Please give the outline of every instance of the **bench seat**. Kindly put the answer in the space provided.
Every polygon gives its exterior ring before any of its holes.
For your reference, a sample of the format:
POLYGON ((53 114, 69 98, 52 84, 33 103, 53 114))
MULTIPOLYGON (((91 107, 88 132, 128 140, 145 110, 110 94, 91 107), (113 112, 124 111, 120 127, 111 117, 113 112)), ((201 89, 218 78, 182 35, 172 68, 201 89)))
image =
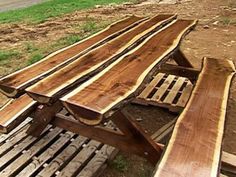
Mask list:
POLYGON ((36 106, 36 101, 35 101, 27 95, 25 94, 20 97, 16 99, 12 99, 5 105, 0 109, 0 132, 3 133, 7 133, 17 126, 25 119, 30 115, 36 106))
POLYGON ((53 53, 36 63, 27 67, 17 71, 0 79, 0 91, 4 94, 9 97, 17 97, 24 92, 24 89, 56 71, 71 62, 75 60, 80 56, 120 35, 130 29, 134 27, 148 18, 132 16, 117 22, 111 25, 105 29, 89 37, 70 46, 64 48, 53 53))
POLYGON ((114 111, 118 109, 128 102, 128 99, 135 96, 143 86, 152 76, 155 69, 167 60, 169 56, 177 49, 182 38, 196 25, 196 21, 190 20, 175 20, 149 37, 137 47, 125 55, 121 57, 114 62, 101 72, 65 96, 61 98, 61 100, 70 113, 82 122, 86 124, 93 125, 98 124, 102 121, 103 117, 110 117, 114 111))
POLYGON ((222 139, 224 130, 224 126, 227 102, 231 80, 235 73, 235 69, 232 61, 226 60, 221 60, 210 58, 204 58, 203 68, 198 78, 196 85, 188 102, 186 107, 179 117, 175 125, 174 130, 160 162, 157 166, 154 177, 188 177, 217 176, 219 172, 222 139))

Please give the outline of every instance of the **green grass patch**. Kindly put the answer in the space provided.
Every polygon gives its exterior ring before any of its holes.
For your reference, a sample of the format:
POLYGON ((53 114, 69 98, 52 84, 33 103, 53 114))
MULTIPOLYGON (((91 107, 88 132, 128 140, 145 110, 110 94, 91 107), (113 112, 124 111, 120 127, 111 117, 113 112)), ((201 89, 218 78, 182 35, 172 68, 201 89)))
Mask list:
POLYGON ((38 50, 39 50, 33 43, 29 42, 28 41, 25 45, 25 50, 26 48, 27 53, 32 53, 38 50))
POLYGON ((126 158, 122 155, 117 155, 116 157, 111 163, 112 168, 113 168, 118 171, 120 172, 124 172, 128 170, 128 162, 126 158))
POLYGON ((81 40, 83 38, 79 35, 75 34, 70 34, 72 35, 69 35, 65 37, 61 38, 58 40, 53 44, 52 43, 52 48, 58 48, 70 45, 75 43, 81 40))
POLYGON ((34 5, 33 6, 22 9, 14 10, 0 13, 0 23, 5 23, 22 21, 30 23, 39 23, 44 21, 51 17, 55 17, 58 16, 78 10, 91 8, 95 6, 96 5, 101 5, 113 3, 120 3, 129 1, 127 0, 76 0, 50 0, 40 4, 34 5))
POLYGON ((221 17, 220 22, 224 25, 226 26, 231 25, 236 25, 236 19, 231 18, 226 16, 222 16, 224 17, 221 17))
POLYGON ((15 58, 18 58, 20 55, 21 54, 17 51, 11 50, 0 50, 0 62, 8 60, 15 58))
POLYGON ((44 55, 40 53, 35 53, 37 54, 33 54, 30 58, 27 63, 27 65, 30 65, 39 61, 44 58, 44 55))

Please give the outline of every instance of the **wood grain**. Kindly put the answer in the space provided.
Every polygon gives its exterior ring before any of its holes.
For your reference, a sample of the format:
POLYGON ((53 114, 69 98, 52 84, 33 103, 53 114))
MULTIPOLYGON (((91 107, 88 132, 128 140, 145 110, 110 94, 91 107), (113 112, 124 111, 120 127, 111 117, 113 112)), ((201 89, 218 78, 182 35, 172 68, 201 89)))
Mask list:
POLYGON ((51 103, 55 101, 59 97, 66 92, 89 77, 90 77, 101 70, 115 60, 139 44, 141 39, 143 40, 156 30, 160 28, 167 23, 176 17, 173 15, 158 15, 148 21, 143 22, 139 25, 137 27, 133 28, 122 35, 118 37, 91 51, 85 55, 79 58, 65 67, 59 70, 53 74, 40 81, 34 85, 26 89, 27 93, 36 100, 41 103, 51 103))
POLYGON ((177 20, 168 25, 161 30, 152 35, 136 48, 117 60, 111 65, 94 77, 61 99, 66 108, 79 120, 86 124, 95 124, 99 123, 104 115, 110 116, 115 108, 120 107, 130 96, 135 95, 135 93, 143 84, 145 79, 155 66, 161 64, 178 46, 182 38, 189 30, 195 26, 196 21, 182 20, 177 20))
POLYGON ((116 37, 124 32, 142 22, 145 18, 133 16, 117 22, 108 27, 102 31, 92 36, 72 45, 55 52, 51 54, 44 59, 34 64, 16 72, 9 75, 5 77, 0 80, 0 91, 9 97, 15 97, 24 92, 25 88, 33 84, 44 77, 54 72, 60 68, 71 62, 77 58, 81 55, 116 37))
POLYGON ((26 94, 16 99, 13 99, 10 101, 0 109, 0 132, 2 133, 6 133, 8 132, 17 126, 25 119, 31 114, 36 107, 36 101, 35 101, 27 95, 26 94))
POLYGON ((224 126, 227 102, 230 84, 232 78, 235 73, 235 69, 233 63, 228 60, 219 60, 211 58, 204 58, 204 65, 189 101, 186 107, 178 119, 171 138, 161 161, 157 167, 155 177, 161 176, 170 177, 198 177, 207 176, 216 177, 219 172, 219 167, 221 150, 222 138, 224 130, 224 126))

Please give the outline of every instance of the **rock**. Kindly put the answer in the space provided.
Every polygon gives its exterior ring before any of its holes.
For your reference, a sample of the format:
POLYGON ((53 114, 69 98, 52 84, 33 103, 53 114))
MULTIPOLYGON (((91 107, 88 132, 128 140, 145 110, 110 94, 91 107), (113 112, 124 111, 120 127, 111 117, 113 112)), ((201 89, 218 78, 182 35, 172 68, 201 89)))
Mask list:
POLYGON ((212 24, 214 25, 218 25, 219 23, 219 21, 216 21, 212 24))
POLYGON ((103 6, 101 5, 95 5, 95 8, 101 8, 103 6))
POLYGON ((204 25, 203 28, 205 29, 209 29, 209 26, 208 25, 204 25))
POLYGON ((137 117, 136 121, 140 122, 144 120, 142 118, 138 118, 137 117))
POLYGON ((125 2, 121 4, 125 5, 123 6, 129 6, 134 4, 131 2, 125 2))

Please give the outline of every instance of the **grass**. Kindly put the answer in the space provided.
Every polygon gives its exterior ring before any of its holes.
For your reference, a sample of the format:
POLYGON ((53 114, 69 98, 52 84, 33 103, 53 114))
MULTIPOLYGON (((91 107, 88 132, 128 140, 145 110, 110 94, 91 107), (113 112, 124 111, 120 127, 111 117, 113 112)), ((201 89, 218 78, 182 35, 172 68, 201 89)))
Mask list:
POLYGON ((33 54, 29 60, 28 59, 27 65, 30 65, 38 61, 39 61, 44 58, 44 55, 41 53, 35 53, 37 54, 33 54))
POLYGON ((230 18, 226 17, 222 17, 221 20, 220 20, 223 25, 229 25, 231 21, 230 18))
POLYGON ((19 58, 20 57, 20 53, 18 51, 12 50, 0 50, 0 62, 8 60, 15 58, 19 58))
POLYGON ((78 10, 91 8, 95 6, 96 5, 101 5, 113 3, 120 3, 128 1, 129 0, 77 0, 48 0, 48 1, 22 9, 14 10, 0 13, 0 23, 18 22, 22 22, 23 21, 29 23, 39 23, 44 21, 48 19, 49 18, 58 16, 78 10))
POLYGON ((111 166, 116 170, 120 172, 124 172, 127 171, 128 167, 128 163, 127 159, 123 156, 121 155, 117 155, 115 159, 111 162, 111 166))

